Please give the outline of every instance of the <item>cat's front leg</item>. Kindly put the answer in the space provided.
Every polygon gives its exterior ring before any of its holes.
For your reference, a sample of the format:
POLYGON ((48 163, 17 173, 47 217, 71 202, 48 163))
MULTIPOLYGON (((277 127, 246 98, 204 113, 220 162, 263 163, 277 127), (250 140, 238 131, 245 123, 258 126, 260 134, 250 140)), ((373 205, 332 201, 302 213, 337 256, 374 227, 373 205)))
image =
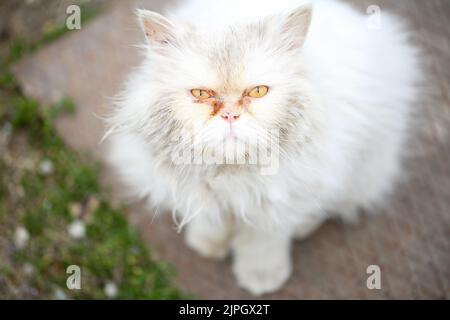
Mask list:
POLYGON ((262 231, 249 226, 242 226, 236 233, 232 242, 232 249, 234 254, 233 271, 240 286, 249 291, 255 295, 259 295, 272 292, 278 290, 290 276, 292 269, 290 247, 291 238, 290 233, 285 230, 274 230, 270 232, 262 231))
POLYGON ((230 237, 232 230, 232 222, 226 218, 223 218, 219 221, 214 221, 206 214, 199 214, 191 221, 190 221, 186 227, 185 236, 185 241, 189 247, 204 257, 216 260, 220 260, 226 257, 230 247, 230 237))

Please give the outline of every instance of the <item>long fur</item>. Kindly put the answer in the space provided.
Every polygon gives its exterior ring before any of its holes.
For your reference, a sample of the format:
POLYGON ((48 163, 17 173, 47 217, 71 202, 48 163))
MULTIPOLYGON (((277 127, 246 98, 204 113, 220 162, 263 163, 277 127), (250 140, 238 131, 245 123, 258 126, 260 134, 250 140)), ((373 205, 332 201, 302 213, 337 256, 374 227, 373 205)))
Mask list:
MULTIPOLYGON (((416 85, 420 78, 418 52, 409 42, 407 28, 397 17, 382 11, 380 29, 368 28, 367 17, 339 1, 313 1, 311 23, 300 16, 291 29, 286 29, 287 18, 311 1, 293 0, 225 0, 213 1, 191 0, 172 10, 163 26, 170 29, 166 40, 148 41, 145 46, 145 58, 139 69, 131 75, 110 119, 111 160, 132 195, 150 198, 151 204, 177 212, 181 225, 197 220, 196 235, 206 234, 205 228, 217 229, 231 221, 234 236, 230 240, 235 259, 265 261, 266 269, 278 267, 273 259, 290 265, 289 258, 270 255, 271 244, 279 243, 282 252, 289 251, 289 239, 297 233, 304 235, 313 226, 319 225, 332 211, 347 219, 352 219, 358 207, 370 208, 383 202, 392 191, 401 174, 401 160, 404 153, 417 92, 416 85), (235 165, 175 164, 172 156, 196 144, 206 153, 216 148, 223 140, 227 125, 220 117, 211 117, 211 107, 193 102, 188 89, 200 87, 212 88, 222 95, 225 103, 235 103, 244 89, 257 85, 267 85, 271 89, 265 97, 253 100, 236 124, 237 136, 250 142, 258 133, 276 129, 279 133, 279 163, 273 174, 262 174, 258 166, 245 164, 235 165), (259 256, 254 256, 259 250, 251 239, 258 238, 257 232, 265 235, 265 239, 254 242, 267 249, 259 256), (271 235, 280 241, 264 242, 271 235), (241 249, 250 244, 254 250, 241 249)), ((276 290, 290 273, 290 266, 285 266, 282 279, 269 272, 263 277, 254 278, 256 262, 235 262, 234 270, 241 285, 256 294, 276 290)), ((193 233, 187 239, 200 253, 208 240, 198 241, 193 233)), ((141 21, 154 18, 141 11, 141 21)))

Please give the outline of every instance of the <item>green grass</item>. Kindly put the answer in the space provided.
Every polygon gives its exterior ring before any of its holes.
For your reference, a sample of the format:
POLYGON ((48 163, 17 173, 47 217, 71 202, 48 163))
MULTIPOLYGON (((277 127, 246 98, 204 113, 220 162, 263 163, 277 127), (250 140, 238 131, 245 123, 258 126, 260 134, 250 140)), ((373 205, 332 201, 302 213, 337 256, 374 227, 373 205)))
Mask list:
MULTIPOLYGON (((142 241, 137 231, 128 224, 122 209, 115 209, 111 206, 107 193, 99 186, 97 173, 100 169, 98 165, 69 149, 64 143, 54 128, 54 120, 62 113, 76 113, 74 103, 68 98, 63 99, 60 103, 44 108, 37 102, 23 95, 11 74, 6 72, 0 75, 0 137, 4 140, 0 146, 0 298, 60 298, 77 299, 108 298, 104 288, 107 283, 114 283, 117 288, 117 299, 175 299, 186 297, 173 285, 174 269, 168 265, 153 259, 150 251, 142 241), (81 269, 81 290, 69 290, 66 286, 67 275, 66 268, 70 265, 78 265, 81 269), (86 226, 86 235, 78 239, 70 235, 68 228, 76 220, 86 226), (21 247, 14 240, 16 231, 23 227, 30 236, 21 247)), ((53 34, 48 35, 38 44, 28 44, 15 40, 9 56, 5 61, 3 71, 13 62, 65 32, 56 28, 53 34)))
MULTIPOLYGON (((65 24, 57 25, 57 24, 47 29, 41 36, 41 39, 35 43, 31 43, 27 41, 22 37, 18 37, 10 40, 8 45, 9 47, 9 54, 1 65, 5 66, 13 63, 21 58, 25 55, 37 50, 41 48, 64 35, 68 32, 77 32, 68 30, 65 24)), ((80 5, 80 13, 81 11, 80 22, 82 26, 83 26, 96 16, 99 13, 100 9, 99 7, 88 3, 80 5)))

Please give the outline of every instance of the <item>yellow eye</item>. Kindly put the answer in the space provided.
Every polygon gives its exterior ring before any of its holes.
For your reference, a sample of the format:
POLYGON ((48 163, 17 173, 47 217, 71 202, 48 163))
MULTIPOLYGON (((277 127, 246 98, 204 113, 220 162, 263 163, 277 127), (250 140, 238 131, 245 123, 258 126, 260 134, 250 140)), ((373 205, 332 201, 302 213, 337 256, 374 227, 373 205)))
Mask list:
POLYGON ((264 85, 260 85, 253 88, 249 91, 247 95, 254 98, 260 98, 266 95, 269 89, 268 87, 264 85))
POLYGON ((207 90, 201 89, 192 89, 190 92, 195 98, 200 99, 202 100, 207 99, 213 96, 213 94, 207 90))

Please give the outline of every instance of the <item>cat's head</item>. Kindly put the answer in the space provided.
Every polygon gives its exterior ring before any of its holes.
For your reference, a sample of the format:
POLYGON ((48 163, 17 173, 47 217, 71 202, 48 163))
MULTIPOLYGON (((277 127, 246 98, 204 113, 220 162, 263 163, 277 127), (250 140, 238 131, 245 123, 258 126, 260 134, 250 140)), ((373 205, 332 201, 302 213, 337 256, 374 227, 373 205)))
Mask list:
POLYGON ((162 132, 190 134, 196 142, 208 147, 214 147, 228 140, 238 142, 253 143, 268 130, 281 130, 285 132, 301 121, 301 99, 308 99, 302 89, 302 70, 299 55, 304 43, 311 20, 311 6, 303 6, 291 12, 269 16, 257 22, 222 28, 201 28, 188 22, 166 18, 156 13, 144 10, 138 10, 139 19, 147 41, 146 78, 151 106, 148 107, 149 119, 156 120, 152 128, 161 127, 162 132))

